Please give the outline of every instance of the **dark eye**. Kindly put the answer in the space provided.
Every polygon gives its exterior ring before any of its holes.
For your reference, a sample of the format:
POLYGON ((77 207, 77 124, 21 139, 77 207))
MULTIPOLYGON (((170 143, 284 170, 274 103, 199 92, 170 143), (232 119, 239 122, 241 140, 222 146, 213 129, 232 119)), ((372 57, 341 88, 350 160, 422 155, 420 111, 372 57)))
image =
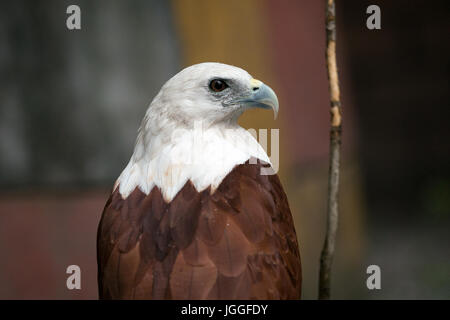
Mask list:
POLYGON ((215 79, 211 81, 209 87, 210 85, 211 90, 218 92, 222 91, 228 87, 228 86, 225 81, 219 79, 215 79))

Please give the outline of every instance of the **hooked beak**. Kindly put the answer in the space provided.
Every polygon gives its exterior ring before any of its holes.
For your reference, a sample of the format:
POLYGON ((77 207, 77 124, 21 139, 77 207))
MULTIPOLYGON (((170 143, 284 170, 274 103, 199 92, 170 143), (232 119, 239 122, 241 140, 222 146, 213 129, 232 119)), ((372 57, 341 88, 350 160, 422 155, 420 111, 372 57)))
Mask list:
POLYGON ((252 78, 251 82, 251 86, 252 92, 249 97, 243 99, 238 102, 243 106, 260 108, 267 109, 272 109, 274 113, 274 119, 276 119, 278 114, 279 106, 277 97, 275 93, 271 88, 260 81, 252 78))

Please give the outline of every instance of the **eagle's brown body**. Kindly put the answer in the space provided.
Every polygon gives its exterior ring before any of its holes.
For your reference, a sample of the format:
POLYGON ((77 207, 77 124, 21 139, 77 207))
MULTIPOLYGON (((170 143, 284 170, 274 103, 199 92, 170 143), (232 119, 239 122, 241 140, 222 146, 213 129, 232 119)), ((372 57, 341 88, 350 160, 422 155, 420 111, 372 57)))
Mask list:
POLYGON ((99 294, 101 299, 299 299, 301 294, 301 265, 295 229, 286 196, 276 175, 260 175, 262 163, 252 164, 248 162, 234 168, 211 195, 209 188, 199 193, 189 180, 170 203, 165 202, 158 187, 154 187, 147 196, 137 188, 124 200, 116 187, 105 207, 98 231, 98 270, 99 294))

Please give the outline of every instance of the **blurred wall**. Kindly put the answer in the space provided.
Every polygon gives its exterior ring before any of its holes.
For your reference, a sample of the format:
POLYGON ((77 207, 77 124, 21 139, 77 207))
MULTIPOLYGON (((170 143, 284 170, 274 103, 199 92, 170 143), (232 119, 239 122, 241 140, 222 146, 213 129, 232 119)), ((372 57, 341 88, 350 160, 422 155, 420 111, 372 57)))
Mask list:
POLYGON ((450 232, 450 156, 449 141, 450 133, 447 116, 450 96, 450 62, 448 55, 450 44, 447 40, 450 29, 450 21, 447 14, 450 8, 450 2, 442 0, 434 1, 364 1, 342 1, 338 11, 341 48, 345 48, 345 57, 353 90, 352 99, 357 107, 354 113, 358 126, 358 140, 356 145, 363 175, 362 185, 367 209, 367 242, 365 263, 379 265, 383 271, 382 290, 375 292, 365 292, 365 297, 392 299, 437 299, 450 298, 450 232), (361 15, 369 5, 375 3, 381 7, 382 29, 373 32, 361 27, 364 22, 361 15))
POLYGON ((89 185, 109 185, 125 165, 132 151, 137 129, 148 105, 163 83, 180 69, 178 43, 173 27, 170 4, 164 1, 76 1, 81 8, 82 30, 70 31, 66 28, 66 8, 75 1, 8 1, 0 3, 0 69, 2 75, 0 89, 0 183, 1 189, 40 187, 73 187, 89 185))
MULTIPOLYGON (((323 1, 307 0, 190 1, 97 0, 61 1, 4 1, 0 5, 0 174, 0 298, 13 299, 97 299, 95 241, 97 224, 112 185, 131 155, 138 126, 148 105, 163 83, 184 66, 205 61, 217 61, 240 66, 275 89, 280 101, 279 119, 273 120, 271 112, 251 109, 239 121, 245 128, 280 128, 280 175, 291 205, 300 244, 304 272, 303 299, 317 298, 318 264, 325 228, 328 157, 329 102, 325 64, 324 5, 323 1), (82 269, 82 291, 68 291, 65 286, 65 267, 77 263, 82 269), (82 30, 70 31, 66 28, 66 9, 69 4, 79 4, 82 12, 82 30)), ((442 41, 449 24, 445 14, 449 2, 439 1, 434 6, 419 0, 420 5, 412 6, 405 1, 376 1, 382 8, 382 30, 370 31, 365 27, 367 1, 341 1, 337 6, 338 56, 344 113, 343 149, 340 202, 341 215, 332 285, 333 298, 387 298, 448 297, 450 262, 448 258, 449 193, 447 132, 444 114, 448 99, 448 42, 442 41), (371 264, 381 265, 383 272, 383 291, 369 292, 365 285, 367 267, 371 264)))

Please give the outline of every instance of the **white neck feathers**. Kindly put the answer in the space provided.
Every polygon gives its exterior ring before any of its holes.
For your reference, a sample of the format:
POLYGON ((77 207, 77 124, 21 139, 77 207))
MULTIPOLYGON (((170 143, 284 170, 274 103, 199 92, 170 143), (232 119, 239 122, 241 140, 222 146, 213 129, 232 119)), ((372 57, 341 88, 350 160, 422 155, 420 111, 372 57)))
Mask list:
POLYGON ((210 186, 212 192, 216 189, 231 170, 237 165, 242 164, 253 157, 270 163, 269 158, 264 150, 250 133, 239 125, 228 122, 205 126, 200 123, 195 124, 192 128, 183 127, 176 129, 179 124, 167 122, 151 124, 147 113, 139 132, 134 152, 130 161, 119 177, 114 188, 119 187, 119 191, 124 199, 137 187, 147 195, 156 186, 160 189, 165 200, 169 203, 182 188, 189 179, 198 191, 204 190, 210 186))

